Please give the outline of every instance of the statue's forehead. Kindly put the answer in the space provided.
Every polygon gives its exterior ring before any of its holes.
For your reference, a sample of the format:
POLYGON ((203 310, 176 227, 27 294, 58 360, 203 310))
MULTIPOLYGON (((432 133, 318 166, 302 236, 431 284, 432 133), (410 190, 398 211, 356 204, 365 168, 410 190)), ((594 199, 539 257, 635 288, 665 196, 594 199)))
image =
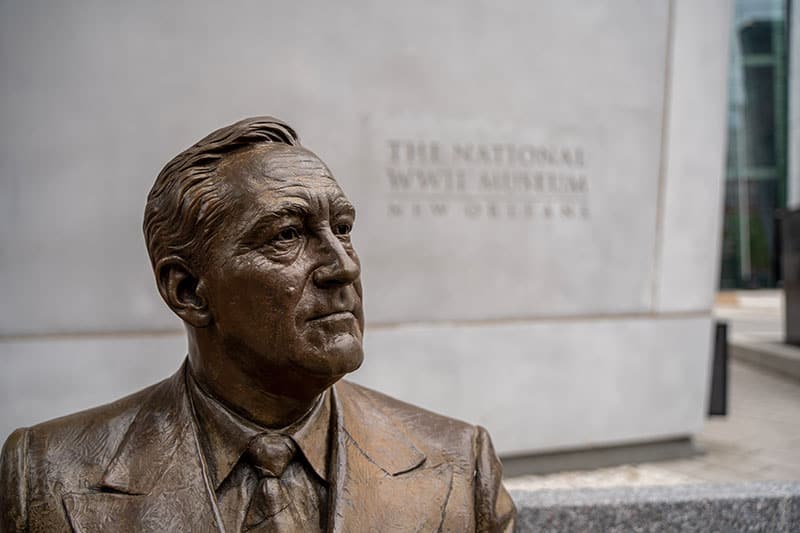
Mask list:
POLYGON ((322 178, 334 179, 332 174, 326 165, 312 152, 302 147, 275 143, 266 143, 243 149, 225 157, 219 166, 218 171, 226 177, 231 183, 248 188, 275 181, 282 182, 289 180, 314 180, 322 178))

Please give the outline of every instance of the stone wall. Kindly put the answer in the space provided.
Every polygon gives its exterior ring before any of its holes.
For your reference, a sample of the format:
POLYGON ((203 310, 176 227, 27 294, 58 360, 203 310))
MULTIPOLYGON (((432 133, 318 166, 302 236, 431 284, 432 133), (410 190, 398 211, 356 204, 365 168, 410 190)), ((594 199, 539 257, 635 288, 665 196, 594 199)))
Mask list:
POLYGON ((141 215, 147 190, 164 162, 211 130, 247 115, 276 114, 296 126, 305 144, 327 162, 359 210, 354 239, 362 258, 367 318, 367 361, 353 379, 423 406, 487 426, 503 454, 670 438, 698 431, 704 419, 711 345, 711 316, 719 244, 729 6, 725 1, 510 2, 316 2, 312 4, 109 2, 77 0, 73 2, 17 2, 0 5, 0 58, 2 142, 0 146, 0 356, 3 360, 0 432, 116 398, 169 374, 186 352, 179 323, 157 298, 141 235, 141 215))

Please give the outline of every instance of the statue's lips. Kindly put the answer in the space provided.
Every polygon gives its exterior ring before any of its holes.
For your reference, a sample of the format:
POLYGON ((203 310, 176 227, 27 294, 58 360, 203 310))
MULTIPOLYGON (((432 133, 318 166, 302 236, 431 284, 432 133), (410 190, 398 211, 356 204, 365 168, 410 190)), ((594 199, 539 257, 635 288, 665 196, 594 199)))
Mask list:
POLYGON ((330 322, 342 320, 346 320, 355 319, 355 315, 350 311, 338 311, 330 313, 316 316, 308 320, 308 322, 330 322))

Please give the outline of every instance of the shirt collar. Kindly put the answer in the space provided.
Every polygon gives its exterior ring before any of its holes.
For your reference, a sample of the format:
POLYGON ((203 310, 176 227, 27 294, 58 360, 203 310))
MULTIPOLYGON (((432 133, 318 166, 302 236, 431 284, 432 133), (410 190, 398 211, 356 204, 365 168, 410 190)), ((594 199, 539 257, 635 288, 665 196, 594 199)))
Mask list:
MULTIPOLYGON (((203 429, 201 439, 212 482, 216 491, 238 462, 253 437, 273 430, 265 429, 233 412, 200 388, 189 371, 187 375, 187 386, 199 426, 203 429)), ((327 481, 328 434, 330 425, 330 396, 326 390, 309 413, 285 428, 274 431, 291 437, 311 467, 320 478, 327 481)))

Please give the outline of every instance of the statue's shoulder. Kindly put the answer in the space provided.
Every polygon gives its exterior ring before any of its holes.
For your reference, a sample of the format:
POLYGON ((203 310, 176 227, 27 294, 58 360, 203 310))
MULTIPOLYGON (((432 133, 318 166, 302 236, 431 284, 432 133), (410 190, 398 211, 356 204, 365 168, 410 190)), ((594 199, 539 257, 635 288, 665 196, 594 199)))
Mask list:
POLYGON ((381 416, 388 419, 419 445, 426 448, 458 450, 468 454, 473 450, 480 428, 472 424, 431 411, 366 387, 347 381, 342 381, 336 384, 337 395, 346 398, 345 401, 358 404, 360 409, 378 411, 381 416))
POLYGON ((28 430, 32 439, 39 439, 52 440, 64 443, 75 441, 84 441, 94 436, 108 435, 126 431, 128 427, 146 400, 164 382, 160 382, 109 403, 87 409, 50 420, 31 426, 28 430))
MULTIPOLYGON (((31 470, 29 476, 33 482, 39 473, 55 480, 61 478, 60 471, 64 470, 64 479, 82 479, 99 478, 100 471, 110 460, 139 411, 154 391, 163 385, 163 381, 107 404, 84 410, 17 430, 6 440, 3 461, 9 460, 6 456, 16 454, 16 448, 24 448, 26 467, 31 470)), ((72 485, 69 481, 63 482, 72 485)))
POLYGON ((164 381, 107 404, 88 409, 14 431, 5 441, 0 460, 0 531, 19 529, 18 525, 32 521, 39 525, 38 531, 63 530, 62 495, 72 492, 83 492, 97 484, 137 416, 154 392, 164 388, 164 381), (27 502, 30 495, 36 495, 37 503, 35 511, 27 502))

